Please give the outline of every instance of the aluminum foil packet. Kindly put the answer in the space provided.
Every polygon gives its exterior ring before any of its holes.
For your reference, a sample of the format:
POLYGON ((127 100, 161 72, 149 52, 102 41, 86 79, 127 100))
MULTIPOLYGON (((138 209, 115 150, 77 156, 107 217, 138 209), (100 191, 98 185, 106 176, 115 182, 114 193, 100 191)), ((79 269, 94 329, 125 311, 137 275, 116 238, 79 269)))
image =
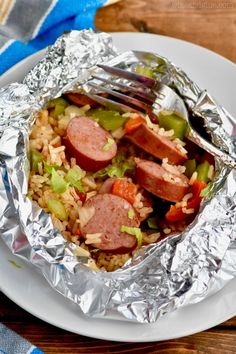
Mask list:
MULTIPOLYGON (((28 139, 35 112, 41 109, 48 100, 81 86, 101 62, 127 69, 139 62, 141 53, 129 52, 118 55, 109 35, 88 30, 67 33, 58 39, 55 44, 47 48, 43 59, 31 70, 22 83, 14 83, 0 90, 0 236, 14 254, 32 263, 54 289, 78 305, 82 312, 90 317, 119 318, 144 323, 154 322, 161 316, 184 305, 196 303, 219 290, 236 275, 236 171, 232 171, 216 161, 219 172, 201 206, 200 212, 192 223, 182 234, 169 237, 156 244, 141 248, 136 254, 123 268, 111 273, 97 272, 87 267, 85 260, 75 256, 73 252, 73 244, 68 244, 57 230, 53 226, 50 216, 41 209, 27 197, 29 168, 28 151, 28 139)), ((206 91, 202 91, 184 72, 166 59, 156 54, 147 53, 140 59, 148 65, 155 68, 157 79, 175 88, 180 94, 191 111, 204 117, 204 124, 214 143, 229 152, 236 158, 236 149, 235 138, 225 122, 235 125, 233 119, 225 109, 218 105, 206 91)))

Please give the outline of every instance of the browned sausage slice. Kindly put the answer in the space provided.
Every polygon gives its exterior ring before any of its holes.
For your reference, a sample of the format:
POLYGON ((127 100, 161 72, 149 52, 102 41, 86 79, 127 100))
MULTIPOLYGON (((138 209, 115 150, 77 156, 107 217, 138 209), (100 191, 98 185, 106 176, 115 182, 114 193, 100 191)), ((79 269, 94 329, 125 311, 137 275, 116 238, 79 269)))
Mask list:
POLYGON ((151 193, 163 199, 173 202, 178 202, 182 200, 184 196, 188 193, 189 187, 189 180, 185 175, 181 174, 175 174, 171 173, 158 164, 154 162, 146 160, 136 159, 137 167, 136 171, 137 177, 137 182, 145 189, 151 193))
POLYGON ((172 141, 166 137, 158 134, 152 130, 145 124, 141 124, 138 128, 131 132, 125 135, 126 138, 141 148, 155 157, 159 159, 168 158, 169 163, 176 164, 182 164, 187 158, 186 154, 179 150, 178 146, 172 141))
MULTIPOLYGON (((153 203, 151 197, 151 195, 146 191, 142 191, 142 200, 139 201, 142 203, 142 207, 138 208, 139 207, 134 207, 134 208, 137 212, 137 214, 141 222, 145 220, 151 212, 150 208, 152 208, 153 203), (140 213, 143 214, 145 214, 141 216, 140 213), (143 209, 142 211, 140 210, 143 209), (145 209, 145 213, 144 211, 145 209)), ((112 187, 114 183, 117 178, 113 177, 106 179, 99 190, 99 193, 112 193, 112 187)), ((121 179, 125 179, 127 178, 123 178, 121 179)))
POLYGON ((90 243, 95 247, 104 251, 108 251, 114 253, 125 253, 133 250, 137 246, 137 241, 135 236, 120 231, 122 225, 133 227, 139 227, 139 220, 135 212, 129 202, 115 195, 109 194, 105 194, 99 194, 87 200, 84 207, 89 209, 94 208, 94 212, 91 217, 85 225, 81 227, 81 234, 84 236, 88 243, 89 240, 93 241, 94 233, 98 238, 98 242, 90 243), (133 211, 135 215, 131 220, 128 215, 129 209, 133 211))
POLYGON ((79 116, 81 117, 76 117, 71 120, 67 128, 66 136, 64 142, 68 153, 73 157, 75 157, 77 162, 80 167, 87 171, 97 171, 107 166, 111 160, 116 154, 117 150, 117 146, 114 140, 112 144, 112 136, 106 131, 98 125, 98 123, 84 116, 79 116), (105 149, 106 144, 110 141, 111 143, 105 149))
POLYGON ((89 97, 83 94, 74 92, 71 92, 64 95, 66 99, 67 99, 72 103, 80 107, 87 105, 93 106, 97 104, 97 102, 96 102, 89 97))

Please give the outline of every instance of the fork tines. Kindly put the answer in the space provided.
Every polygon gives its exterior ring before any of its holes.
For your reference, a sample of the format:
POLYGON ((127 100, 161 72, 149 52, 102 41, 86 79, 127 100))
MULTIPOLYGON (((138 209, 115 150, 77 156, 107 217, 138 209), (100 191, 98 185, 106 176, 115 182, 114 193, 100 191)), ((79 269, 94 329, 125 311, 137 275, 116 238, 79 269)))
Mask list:
POLYGON ((130 81, 133 81, 142 85, 145 87, 152 88, 156 87, 156 80, 153 79, 142 75, 136 74, 136 73, 121 69, 116 67, 112 67, 100 64, 97 66, 101 68, 106 72, 116 76, 121 77, 130 81))
POLYGON ((119 82, 109 79, 95 75, 92 76, 92 77, 97 80, 101 81, 111 86, 119 88, 122 91, 126 92, 128 91, 136 96, 140 97, 141 98, 151 104, 152 104, 155 99, 155 95, 150 91, 149 92, 145 91, 140 87, 140 88, 136 86, 131 86, 127 84, 122 84, 124 83, 119 82))
POLYGON ((110 67, 102 65, 99 65, 102 69, 113 76, 114 75, 128 80, 127 84, 115 81, 111 78, 105 78, 101 76, 95 75, 92 76, 93 80, 88 81, 87 84, 92 87, 98 92, 103 92, 107 93, 109 97, 102 97, 96 93, 89 93, 89 96, 101 104, 111 109, 111 107, 119 111, 124 112, 141 112, 143 113, 151 111, 151 106, 155 100, 155 96, 150 89, 152 87, 156 84, 156 81, 150 78, 130 72, 117 68, 110 67), (101 86, 95 83, 94 79, 102 82, 108 85, 101 86), (131 85, 130 81, 135 82, 137 86, 131 85))

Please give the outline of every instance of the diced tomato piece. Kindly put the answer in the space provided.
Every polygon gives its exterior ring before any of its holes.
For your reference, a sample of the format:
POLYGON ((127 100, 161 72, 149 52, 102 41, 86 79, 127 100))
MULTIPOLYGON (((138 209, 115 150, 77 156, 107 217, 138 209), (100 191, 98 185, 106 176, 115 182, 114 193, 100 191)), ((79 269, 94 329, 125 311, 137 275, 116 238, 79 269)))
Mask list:
POLYGON ((191 188, 191 193, 193 193, 193 197, 189 200, 187 204, 188 204, 189 208, 193 208, 200 205, 200 203, 203 197, 201 197, 201 191, 205 188, 207 184, 205 182, 197 180, 195 180, 192 185, 191 188))
POLYGON ((138 118, 133 118, 127 119, 129 120, 125 123, 125 127, 124 128, 126 133, 130 133, 138 128, 141 124, 146 123, 145 119, 141 117, 136 117, 138 118))
POLYGON ((187 216, 187 214, 183 213, 183 212, 181 208, 178 208, 174 205, 172 205, 169 210, 166 214, 165 216, 166 220, 170 222, 174 222, 185 219, 187 216))
MULTIPOLYGON (((202 190, 206 187, 206 183, 202 181, 196 180, 195 180, 192 185, 191 192, 193 195, 189 200, 187 203, 186 209, 194 209, 195 214, 198 210, 202 199, 201 194, 200 196, 202 190)), ((188 217, 192 215, 193 214, 187 214, 183 212, 182 208, 178 208, 174 205, 170 206, 170 210, 166 213, 165 217, 167 221, 172 222, 183 220, 188 217)))
POLYGON ((131 183, 126 180, 118 179, 116 179, 113 184, 112 189, 112 193, 125 199, 132 204, 134 203, 137 192, 137 187, 135 184, 131 183))

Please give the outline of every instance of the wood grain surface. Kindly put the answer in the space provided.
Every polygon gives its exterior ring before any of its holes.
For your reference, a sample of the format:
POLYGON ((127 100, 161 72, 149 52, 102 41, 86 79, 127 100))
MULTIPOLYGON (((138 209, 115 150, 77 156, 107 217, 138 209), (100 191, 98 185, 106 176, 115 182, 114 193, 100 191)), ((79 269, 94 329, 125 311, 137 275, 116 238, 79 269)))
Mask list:
POLYGON ((121 1, 109 7, 103 8, 98 11, 95 23, 100 30, 109 32, 118 31, 137 31, 154 33, 173 37, 183 39, 210 49, 222 55, 235 62, 236 62, 236 0, 140 0, 121 0, 121 1))
POLYGON ((236 353, 236 317, 215 328, 190 336, 168 341, 145 343, 134 343, 116 342, 94 339, 70 333, 66 331, 59 329, 40 320, 29 314, 20 308, 1 293, 0 294, 0 321, 30 341, 47 354, 78 354, 93 354, 97 353, 122 354, 144 354, 148 353, 169 354, 230 354, 236 353))
MULTIPOLYGON (((123 0, 115 4, 99 10, 96 17, 96 25, 98 29, 105 31, 136 31, 156 33, 183 39, 206 47, 236 62, 236 0, 211 1, 203 0, 123 0)), ((212 329, 191 336, 169 341, 152 343, 120 343, 93 339, 70 333, 52 326, 32 316, 20 308, 0 293, 0 322, 2 322, 37 346, 47 354, 57 353, 62 354, 104 353, 141 354, 151 353, 166 354, 227 354, 236 353, 236 317, 212 329)))

